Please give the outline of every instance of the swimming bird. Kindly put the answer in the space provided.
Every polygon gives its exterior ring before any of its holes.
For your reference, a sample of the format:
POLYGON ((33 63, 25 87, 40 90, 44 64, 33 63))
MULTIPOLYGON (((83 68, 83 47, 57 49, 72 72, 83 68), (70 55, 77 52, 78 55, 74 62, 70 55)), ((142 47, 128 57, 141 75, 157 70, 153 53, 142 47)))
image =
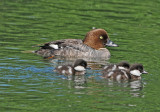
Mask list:
POLYGON ((109 51, 106 47, 106 46, 110 46, 117 47, 118 45, 114 43, 110 40, 108 35, 106 31, 103 29, 94 29, 88 32, 83 40, 79 39, 68 39, 58 40, 46 43, 44 45, 40 46, 40 49, 33 52, 35 53, 42 56, 46 58, 51 57, 51 58, 54 57, 58 56, 65 57, 79 57, 84 58, 82 57, 97 58, 103 58, 108 59, 110 56, 111 55, 109 51))
POLYGON ((67 76, 72 75, 84 75, 86 73, 87 63, 85 60, 81 59, 77 59, 74 63, 73 65, 61 65, 55 68, 55 71, 62 75, 69 75, 67 76))
POLYGON ((122 69, 127 70, 130 68, 130 64, 128 62, 124 61, 121 62, 117 64, 109 64, 103 67, 102 72, 102 73, 105 72, 103 73, 113 71, 117 69, 119 69, 124 70, 122 69))
POLYGON ((146 70, 145 72, 142 64, 133 64, 128 70, 126 69, 116 69, 112 71, 107 72, 103 72, 103 76, 102 77, 106 79, 112 79, 117 81, 128 80, 137 80, 141 79, 141 74, 147 74, 146 70))

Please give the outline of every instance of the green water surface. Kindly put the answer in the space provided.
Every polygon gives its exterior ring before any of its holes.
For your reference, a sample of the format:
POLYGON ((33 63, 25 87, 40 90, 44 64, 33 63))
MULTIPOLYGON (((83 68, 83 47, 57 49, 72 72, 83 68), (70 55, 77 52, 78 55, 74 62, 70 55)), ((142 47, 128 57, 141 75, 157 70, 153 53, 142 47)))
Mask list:
POLYGON ((160 73, 160 0, 89 0, 38 0, 0 0, 0 112, 80 112, 109 112, 113 111, 126 112, 160 112, 160 73), (77 88, 74 86, 74 82, 66 80, 65 77, 59 75, 52 70, 60 63, 72 60, 58 59, 48 60, 31 53, 23 53, 25 51, 35 50, 39 48, 32 46, 39 44, 59 39, 65 39, 72 38, 83 39, 85 35, 92 27, 101 28, 105 29, 108 33, 112 41, 113 41, 120 46, 116 48, 108 48, 112 55, 110 60, 106 60, 101 63, 116 63, 125 60, 131 63, 142 63, 146 71, 150 73, 143 75, 141 81, 126 83, 107 82, 106 80, 99 78, 100 73, 101 61, 91 62, 90 60, 89 65, 92 69, 87 71, 87 84, 81 88, 77 88))

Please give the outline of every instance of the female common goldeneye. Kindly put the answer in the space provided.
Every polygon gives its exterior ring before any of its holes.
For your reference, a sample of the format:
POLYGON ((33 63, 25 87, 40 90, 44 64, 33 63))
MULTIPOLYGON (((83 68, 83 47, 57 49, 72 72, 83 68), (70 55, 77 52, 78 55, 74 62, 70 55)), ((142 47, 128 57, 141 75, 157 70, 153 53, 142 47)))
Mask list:
POLYGON ((113 43, 109 38, 108 34, 107 33, 104 29, 94 29, 88 32, 83 40, 79 39, 68 39, 58 40, 46 43, 44 45, 40 46, 40 49, 33 52, 44 57, 53 57, 57 56, 66 57, 83 57, 96 58, 98 57, 107 59, 110 57, 110 53, 108 49, 104 48, 107 46, 113 46, 115 47, 119 45, 113 43))

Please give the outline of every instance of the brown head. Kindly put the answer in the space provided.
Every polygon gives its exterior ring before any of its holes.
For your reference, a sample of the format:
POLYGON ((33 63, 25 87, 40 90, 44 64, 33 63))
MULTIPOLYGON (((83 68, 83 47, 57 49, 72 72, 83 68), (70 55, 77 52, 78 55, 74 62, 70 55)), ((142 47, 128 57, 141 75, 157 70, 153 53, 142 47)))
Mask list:
POLYGON ((101 48, 105 48, 106 45, 110 42, 111 42, 109 39, 109 37, 107 33, 104 29, 94 29, 90 31, 86 34, 86 35, 83 41, 84 43, 85 44, 97 50, 101 48))

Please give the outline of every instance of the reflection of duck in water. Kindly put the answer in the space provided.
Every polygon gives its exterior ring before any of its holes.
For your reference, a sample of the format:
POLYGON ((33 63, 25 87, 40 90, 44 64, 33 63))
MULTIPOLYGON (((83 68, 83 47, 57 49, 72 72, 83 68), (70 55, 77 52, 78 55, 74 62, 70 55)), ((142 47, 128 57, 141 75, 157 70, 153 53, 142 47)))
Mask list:
POLYGON ((141 74, 145 74, 148 73, 143 70, 143 65, 141 64, 133 64, 128 70, 126 69, 119 69, 119 68, 114 70, 110 70, 109 68, 109 70, 104 72, 104 71, 102 72, 103 76, 102 77, 106 79, 110 79, 118 81, 133 80, 137 80, 141 79, 141 74))
POLYGON ((82 59, 77 59, 74 63, 73 65, 63 65, 56 67, 55 71, 59 73, 60 74, 67 76, 70 81, 71 79, 75 82, 75 86, 80 86, 84 84, 85 82, 86 84, 86 80, 85 75, 87 66, 87 62, 82 59))
MULTIPOLYGON (((99 70, 103 68, 101 67, 105 65, 108 64, 108 61, 105 60, 100 58, 89 58, 87 57, 82 59, 85 60, 87 62, 87 66, 93 70, 99 70)), ((68 58, 64 57, 63 58, 61 57, 55 57, 57 58, 53 58, 49 60, 48 61, 55 67, 57 67, 57 65, 71 65, 78 59, 76 58, 70 58, 66 57, 68 58)))

